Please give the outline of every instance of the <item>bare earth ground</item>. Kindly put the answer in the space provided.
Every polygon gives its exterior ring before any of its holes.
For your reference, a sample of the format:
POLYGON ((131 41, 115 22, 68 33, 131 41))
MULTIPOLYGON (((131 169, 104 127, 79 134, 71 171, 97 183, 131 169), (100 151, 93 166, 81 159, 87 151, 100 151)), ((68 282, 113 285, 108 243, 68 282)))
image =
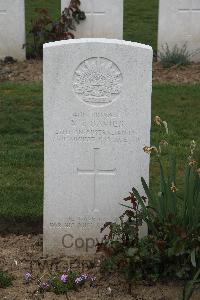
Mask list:
MULTIPOLYGON (((132 295, 129 295, 127 291, 128 287, 125 281, 117 276, 111 277, 106 277, 101 274, 99 270, 100 256, 90 257, 91 258, 83 257, 79 259, 71 257, 53 258, 43 257, 42 252, 42 235, 25 235, 21 236, 13 235, 6 235, 4 236, 0 236, 0 267, 14 276, 13 286, 6 289, 0 289, 0 299, 15 300, 29 300, 44 299, 48 300, 59 299, 67 299, 66 296, 58 296, 52 293, 46 293, 43 299, 42 295, 36 293, 37 289, 37 284, 35 283, 25 284, 24 276, 26 272, 31 272, 35 278, 39 278, 45 274, 55 273, 56 272, 60 274, 70 267, 73 270, 80 274, 82 272, 87 272, 97 277, 96 283, 91 287, 90 285, 86 285, 78 291, 73 291, 69 293, 68 298, 70 300, 97 300, 95 299, 104 300, 112 299, 119 300, 129 300, 133 299, 138 300, 181 300, 182 288, 181 283, 175 282, 168 282, 151 285, 145 282, 142 282, 132 287, 132 295), (110 287, 112 291, 110 295, 108 288, 110 287)), ((192 300, 200 300, 200 290, 196 290, 192 300)))
MULTIPOLYGON (((0 62, 0 82, 5 81, 22 81, 20 82, 27 81, 38 82, 42 81, 42 61, 38 60, 29 60, 22 62, 8 63, 0 62)), ((170 68, 163 68, 159 62, 153 63, 153 81, 163 83, 200 83, 200 63, 192 64, 186 67, 182 67, 174 66, 170 68)))
POLYGON ((19 81, 23 82, 24 81, 28 81, 37 82, 42 81, 42 61, 40 60, 27 60, 22 62, 6 63, 0 61, 0 82, 5 81, 19 81))
MULTIPOLYGON (((181 300, 183 286, 178 282, 166 282, 153 285, 143 282, 134 286, 132 290, 132 295, 128 295, 128 284, 117 276, 113 277, 105 277, 100 273, 99 266, 99 257, 89 258, 83 257, 79 259, 66 257, 60 258, 48 258, 42 256, 42 235, 17 235, 11 234, 6 225, 0 224, 1 229, 5 228, 0 231, 8 234, 0 237, 0 268, 11 273, 14 277, 13 286, 6 289, 0 289, 0 300, 4 299, 11 300, 34 300, 38 299, 55 300, 59 299, 78 300, 106 300, 110 299, 121 300, 127 300, 131 299, 140 300, 181 300), (87 272, 97 277, 95 285, 91 287, 87 284, 77 292, 70 292, 68 296, 57 296, 52 293, 46 293, 43 298, 42 295, 36 295, 37 287, 37 283, 25 284, 24 275, 27 272, 31 272, 38 280, 42 275, 57 272, 60 274, 70 267, 78 273, 87 272), (112 290, 111 295, 108 290, 109 286, 112 290)), ((28 81, 35 82, 42 82, 42 61, 33 60, 29 60, 24 62, 6 63, 0 61, 0 82, 7 81, 17 81, 24 82, 28 81)), ((165 70, 160 63, 153 63, 153 78, 154 82, 167 83, 200 83, 200 63, 196 64, 192 64, 186 67, 173 67, 165 70)), ((191 300, 200 300, 200 290, 196 290, 191 300)), ((21 229, 14 232, 22 232, 21 229)), ((23 232, 33 232, 28 230, 23 232)))

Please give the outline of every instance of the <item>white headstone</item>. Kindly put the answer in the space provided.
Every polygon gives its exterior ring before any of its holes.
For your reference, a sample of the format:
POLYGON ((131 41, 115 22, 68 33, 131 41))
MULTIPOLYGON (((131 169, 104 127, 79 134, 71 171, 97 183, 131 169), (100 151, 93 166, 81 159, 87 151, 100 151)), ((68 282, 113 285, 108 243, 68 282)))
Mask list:
POLYGON ((172 48, 176 45, 181 48, 185 45, 190 52, 196 52, 196 54, 190 58, 194 61, 200 61, 200 0, 160 0, 159 15, 158 45, 158 50, 162 52, 162 47, 168 44, 169 47, 172 48))
MULTIPOLYGON (((81 22, 80 25, 77 25, 75 35, 76 38, 102 38, 123 39, 123 0, 81 0, 81 10, 86 13, 86 20, 81 22)), ((62 12, 65 7, 69 6, 70 0, 61 0, 61 6, 62 12)))
POLYGON ((140 44, 123 41, 107 39, 78 39, 44 44, 44 128, 45 150, 44 225, 44 254, 82 254, 88 252, 94 252, 96 241, 101 239, 100 229, 105 222, 115 220, 124 210, 119 204, 126 197, 133 186, 141 189, 140 177, 143 176, 148 182, 149 164, 149 157, 142 150, 144 146, 150 143, 152 70, 152 51, 151 47, 140 44))
POLYGON ((16 59, 21 60, 25 60, 25 48, 22 47, 25 43, 25 13, 24 0, 0 0, 0 59, 4 59, 7 56, 11 56, 16 59))

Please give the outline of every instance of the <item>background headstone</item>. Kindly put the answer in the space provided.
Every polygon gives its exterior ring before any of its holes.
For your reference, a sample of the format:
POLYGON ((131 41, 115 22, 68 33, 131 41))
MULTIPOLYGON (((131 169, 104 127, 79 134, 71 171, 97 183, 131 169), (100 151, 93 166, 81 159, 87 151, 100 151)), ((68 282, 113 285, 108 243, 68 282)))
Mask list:
MULTIPOLYGON (((81 8, 86 14, 86 20, 81 22, 80 25, 77 25, 75 35, 76 38, 110 38, 123 39, 123 0, 81 0, 81 8)), ((61 0, 61 8, 62 10, 70 4, 70 0, 61 0)))
POLYGON ((25 13, 24 0, 0 0, 0 59, 3 59, 7 56, 11 56, 16 59, 20 60, 24 60, 26 56, 25 55, 25 47, 23 50, 23 46, 25 43, 25 13))
POLYGON ((168 45, 170 49, 177 45, 180 49, 185 44, 190 52, 199 52, 190 58, 194 61, 200 61, 200 0, 160 0, 159 13, 159 18, 158 41, 158 50, 162 52, 162 46, 168 45))
POLYGON ((45 44, 44 49, 44 128, 45 150, 44 225, 44 254, 82 254, 88 252, 94 252, 96 241, 101 240, 100 229, 106 221, 114 221, 124 210, 119 204, 129 193, 134 185, 141 191, 141 175, 148 181, 149 167, 149 156, 143 152, 143 147, 150 144, 151 102, 152 76, 152 48, 141 44, 109 39, 78 39, 45 44))

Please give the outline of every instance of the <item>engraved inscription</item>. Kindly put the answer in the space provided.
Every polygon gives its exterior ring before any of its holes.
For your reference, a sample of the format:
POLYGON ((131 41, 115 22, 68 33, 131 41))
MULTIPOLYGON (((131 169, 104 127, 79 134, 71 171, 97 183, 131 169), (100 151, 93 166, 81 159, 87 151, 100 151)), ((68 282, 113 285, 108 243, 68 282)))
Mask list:
POLYGON ((88 104, 99 106, 103 104, 107 104, 110 103, 120 94, 122 86, 122 81, 123 81, 121 72, 115 63, 105 58, 99 57, 95 57, 86 60, 79 65, 74 74, 73 79, 73 85, 74 91, 82 100, 88 104))
POLYGON ((106 143, 125 144, 129 143, 134 140, 138 140, 137 134, 135 130, 129 126, 124 116, 119 113, 115 114, 111 112, 74 112, 68 120, 65 127, 57 129, 54 136, 57 141, 60 141, 72 143, 92 143, 95 148, 96 143, 103 145, 106 143))
POLYGON ((67 217, 65 221, 63 222, 59 222, 53 221, 49 223, 50 228, 53 229, 59 230, 60 229, 68 230, 75 229, 81 230, 83 231, 91 229, 91 231, 95 227, 99 229, 103 227, 103 224, 107 221, 106 219, 101 217, 87 216, 83 216, 81 217, 67 217))

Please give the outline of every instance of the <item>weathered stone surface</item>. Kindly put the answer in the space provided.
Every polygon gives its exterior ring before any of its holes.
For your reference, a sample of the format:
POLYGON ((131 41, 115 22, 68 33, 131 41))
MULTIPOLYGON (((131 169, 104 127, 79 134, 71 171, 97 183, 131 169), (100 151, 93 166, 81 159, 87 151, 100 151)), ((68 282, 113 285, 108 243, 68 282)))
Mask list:
MULTIPOLYGON (((77 30, 75 33, 76 38, 100 38, 123 39, 123 0, 81 0, 81 8, 86 14, 87 19, 77 26, 77 30)), ((70 0, 61 0, 61 8, 62 10, 70 4, 70 0)))
POLYGON ((0 0, 0 59, 4 59, 6 56, 10 56, 14 58, 14 59, 23 60, 25 59, 25 48, 22 47, 25 43, 25 15, 24 0, 0 0))
POLYGON ((112 221, 120 215, 123 209, 119 204, 128 194, 133 185, 141 190, 140 176, 144 176, 148 183, 149 163, 149 157, 143 152, 142 148, 150 143, 151 97, 152 73, 152 51, 151 47, 140 44, 116 40, 104 39, 80 39, 51 43, 44 45, 44 125, 45 147, 45 177, 44 200, 44 254, 83 254, 87 252, 94 252, 96 242, 101 239, 100 229, 106 221, 112 221))
POLYGON ((200 0, 160 0, 159 15, 158 45, 159 51, 162 51, 162 47, 168 45, 171 50, 176 44, 181 49, 185 44, 189 52, 195 54, 191 58, 192 61, 200 61, 200 37, 199 39, 200 31, 200 0))

